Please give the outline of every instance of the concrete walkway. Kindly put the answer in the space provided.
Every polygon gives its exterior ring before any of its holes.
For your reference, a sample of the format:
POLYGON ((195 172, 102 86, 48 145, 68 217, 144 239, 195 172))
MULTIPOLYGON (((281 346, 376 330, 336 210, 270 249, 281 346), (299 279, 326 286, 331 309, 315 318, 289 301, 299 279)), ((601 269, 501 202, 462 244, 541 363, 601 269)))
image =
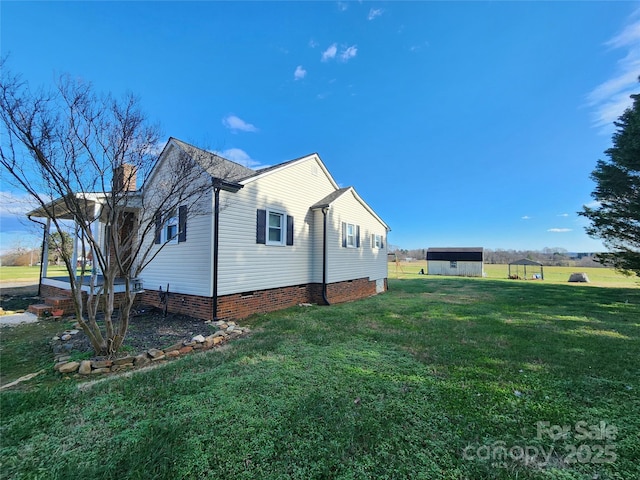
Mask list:
MULTIPOLYGON (((0 315, 0 326, 13 326, 25 323, 34 323, 38 321, 37 316, 31 313, 26 312, 24 313, 5 315, 0 315)), ((32 287, 37 293, 38 284, 32 280, 30 281, 0 281, 0 293, 7 294, 11 294, 13 289, 21 289, 27 287, 32 287)))
POLYGON ((7 315, 0 315, 0 326, 13 326, 25 323, 34 323, 38 321, 38 317, 31 313, 26 312, 22 313, 7 315))

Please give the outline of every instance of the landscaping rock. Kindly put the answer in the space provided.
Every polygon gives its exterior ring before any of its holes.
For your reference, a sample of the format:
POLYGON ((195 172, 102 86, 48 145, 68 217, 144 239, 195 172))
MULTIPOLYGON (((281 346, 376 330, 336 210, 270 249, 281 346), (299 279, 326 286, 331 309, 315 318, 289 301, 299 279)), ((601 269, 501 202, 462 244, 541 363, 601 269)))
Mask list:
POLYGON ((113 361, 114 365, 126 365, 131 364, 132 366, 135 360, 135 357, 131 356, 128 356, 124 357, 118 358, 113 361))
POLYGON ((80 367, 79 365, 78 373, 82 375, 87 375, 91 373, 92 369, 91 364, 92 362, 88 360, 83 360, 85 361, 80 362, 80 367))
POLYGON ((183 341, 176 343, 173 345, 164 349, 164 353, 168 353, 172 351, 178 350, 183 347, 183 341))
POLYGON ((156 327, 158 331, 150 331, 151 337, 146 334, 139 334, 138 344, 140 351, 147 348, 145 352, 135 356, 131 355, 113 359, 99 358, 95 360, 70 361, 70 351, 82 353, 88 352, 90 347, 88 339, 77 325, 53 337, 50 344, 54 354, 55 364, 55 370, 64 374, 77 373, 84 376, 89 375, 122 371, 128 368, 138 368, 165 359, 178 357, 184 354, 189 354, 195 350, 206 349, 222 344, 226 339, 235 338, 249 331, 232 321, 203 322, 218 328, 213 334, 203 323, 185 317, 180 324, 174 325, 169 324, 161 328, 154 325, 146 325, 146 328, 156 327), (148 345, 165 345, 172 342, 177 342, 166 348, 149 348, 148 345), (191 335, 190 340, 175 341, 181 338, 189 338, 185 335, 191 335), (201 334, 194 334, 199 331, 206 332, 201 334))
POLYGON ((99 361, 97 360, 92 362, 92 367, 96 369, 110 367, 114 364, 112 360, 101 360, 99 361))
POLYGON ((68 373, 72 373, 79 369, 80 364, 81 363, 73 361, 75 362, 68 362, 63 364, 58 367, 59 372, 64 374, 68 373))
POLYGON ((570 282, 574 282, 589 283, 589 281, 588 277, 586 273, 572 273, 568 281, 570 282))
POLYGON ((144 366, 150 363, 150 359, 146 354, 142 354, 135 357, 134 364, 137 367, 144 366))
POLYGON ((164 358, 165 354, 166 353, 162 350, 161 350, 153 348, 147 351, 148 355, 150 356, 152 360, 158 359, 158 357, 160 357, 164 358))
POLYGON ((132 368, 134 367, 134 363, 126 363, 125 364, 117 365, 113 365, 111 368, 112 373, 114 371, 122 370, 132 368))

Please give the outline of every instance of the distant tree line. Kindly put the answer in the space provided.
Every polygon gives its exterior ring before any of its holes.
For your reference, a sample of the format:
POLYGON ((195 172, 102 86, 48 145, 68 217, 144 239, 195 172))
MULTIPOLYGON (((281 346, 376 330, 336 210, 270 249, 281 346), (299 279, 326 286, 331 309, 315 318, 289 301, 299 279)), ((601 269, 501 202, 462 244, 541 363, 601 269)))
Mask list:
MULTIPOLYGON (((571 266, 594 267, 601 267, 603 266, 595 260, 595 253, 591 252, 569 253, 566 249, 558 247, 546 247, 541 250, 529 250, 499 249, 493 250, 484 248, 484 262, 488 264, 506 264, 524 258, 541 263, 546 266, 571 266)), ((427 248, 413 249, 403 249, 393 245, 389 245, 389 252, 396 255, 399 260, 404 261, 411 261, 426 260, 427 248)))
MULTIPOLYGON (((38 264, 41 260, 42 251, 41 247, 31 247, 25 246, 22 242, 18 241, 11 246, 9 250, 0 256, 0 265, 5 266, 32 266, 38 264)), ((73 247, 71 235, 66 232, 55 232, 48 237, 49 264, 57 265, 61 264, 63 255, 71 255, 73 247), (62 241, 63 237, 65 241, 62 241)))

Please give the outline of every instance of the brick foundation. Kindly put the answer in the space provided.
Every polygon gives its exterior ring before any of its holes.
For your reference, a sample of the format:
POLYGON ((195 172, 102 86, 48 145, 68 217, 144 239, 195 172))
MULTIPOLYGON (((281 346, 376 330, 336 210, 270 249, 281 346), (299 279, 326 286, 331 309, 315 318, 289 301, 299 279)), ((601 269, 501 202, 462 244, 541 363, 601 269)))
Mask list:
MULTIPOLYGON (((265 313, 290 307, 302 303, 312 303, 323 304, 322 293, 322 285, 318 283, 308 284, 227 295, 218 297, 218 318, 222 320, 243 319, 255 313, 265 313)), ((169 292, 167 311, 174 313, 182 314, 205 320, 211 320, 213 308, 213 298, 200 296, 169 292)), ((376 281, 369 281, 366 277, 327 285, 327 297, 330 303, 341 303, 368 297, 376 294, 376 281)), ((69 291, 47 285, 41 285, 41 296, 45 298, 56 298, 56 306, 63 309, 65 314, 73 313, 73 303, 69 291)), ((158 291, 146 290, 136 296, 135 301, 136 305, 149 305, 159 308, 164 308, 158 291)), ((116 308, 124 293, 119 293, 114 296, 116 308)), ((384 290, 387 291, 387 282, 385 278, 384 290)), ((85 301, 87 294, 83 294, 85 301)))
MULTIPOLYGON (((312 303, 323 304, 322 293, 322 285, 318 283, 309 284, 233 294, 218 297, 218 319, 224 320, 239 319, 245 318, 255 313, 265 313, 290 307, 302 303, 312 303)), ((170 312, 183 314, 206 320, 211 320, 213 308, 213 298, 170 292, 167 309, 170 312)), ((354 280, 334 283, 327 286, 327 297, 330 303, 340 303, 368 297, 376 294, 376 282, 363 278, 354 280)), ((147 290, 136 296, 136 303, 163 308, 158 291, 147 290)), ((387 287, 385 278, 385 292, 387 287)))
MULTIPOLYGON (((71 296, 71 292, 72 291, 49 285, 42 284, 40 287, 40 296, 45 299, 46 304, 54 306, 63 310, 65 314, 73 314, 75 311, 73 300, 71 296)), ((114 307, 117 308, 125 293, 116 293, 114 299, 114 307)), ((83 304, 86 305, 87 293, 83 291, 83 304)), ((102 309, 104 304, 104 298, 101 298, 101 304, 100 309, 102 309)))

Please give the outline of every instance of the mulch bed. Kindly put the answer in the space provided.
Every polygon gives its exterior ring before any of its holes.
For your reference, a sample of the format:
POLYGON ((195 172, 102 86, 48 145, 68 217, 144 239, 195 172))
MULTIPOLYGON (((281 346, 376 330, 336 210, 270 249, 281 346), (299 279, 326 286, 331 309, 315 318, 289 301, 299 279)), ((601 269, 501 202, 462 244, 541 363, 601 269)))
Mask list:
MULTIPOLYGON (((167 347, 183 340, 191 340, 192 336, 199 335, 207 336, 214 332, 215 328, 201 320, 189 316, 169 313, 165 316, 161 310, 151 307, 139 307, 132 315, 124 344, 119 356, 129 353, 140 353, 151 348, 160 348, 167 347)), ((14 308, 25 308, 32 303, 38 303, 38 298, 33 296, 37 293, 37 285, 35 290, 31 287, 1 288, 2 304, 14 308)), ((82 331, 64 343, 71 343, 73 352, 89 352, 93 351, 88 338, 82 331)), ((60 327, 60 334, 62 334, 67 319, 63 318, 60 327)))
MULTIPOLYGON (((162 311, 152 308, 139 309, 130 320, 123 347, 117 356, 121 356, 141 353, 152 348, 163 349, 184 340, 188 341, 197 335, 207 336, 214 332, 215 328, 201 320, 189 316, 169 313, 165 317, 162 311)), ((64 343, 71 343, 73 352, 89 352, 93 351, 88 338, 82 331, 64 343)))

